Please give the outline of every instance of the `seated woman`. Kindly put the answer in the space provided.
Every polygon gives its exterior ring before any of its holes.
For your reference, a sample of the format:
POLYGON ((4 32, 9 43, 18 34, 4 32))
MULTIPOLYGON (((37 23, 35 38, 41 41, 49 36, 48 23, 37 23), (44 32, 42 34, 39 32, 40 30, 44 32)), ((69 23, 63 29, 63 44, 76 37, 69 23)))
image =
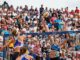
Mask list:
POLYGON ((18 56, 20 52, 20 48, 24 46, 24 38, 26 38, 22 35, 23 36, 19 36, 18 39, 19 40, 16 40, 14 44, 14 48, 13 51, 14 51, 12 55, 11 56, 11 60, 16 60, 16 59, 18 56))
POLYGON ((33 57, 27 54, 26 55, 27 48, 25 47, 21 47, 20 49, 20 53, 16 60, 33 60, 33 57))

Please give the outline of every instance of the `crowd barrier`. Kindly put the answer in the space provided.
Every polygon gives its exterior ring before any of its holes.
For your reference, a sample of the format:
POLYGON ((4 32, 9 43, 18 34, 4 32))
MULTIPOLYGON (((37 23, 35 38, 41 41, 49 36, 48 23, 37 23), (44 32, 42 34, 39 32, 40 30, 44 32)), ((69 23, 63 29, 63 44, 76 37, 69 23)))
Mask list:
MULTIPOLYGON (((57 32, 49 32, 37 33, 27 33, 25 34, 26 36, 29 35, 37 36, 42 35, 50 35, 63 34, 67 34, 76 33, 80 33, 80 31, 65 31, 59 32, 55 31, 57 32)), ((2 59, 5 60, 6 58, 6 49, 4 49, 3 52, 0 52, 0 57, 4 58, 2 59)), ((5 38, 12 35, 13 34, 4 34, 3 39, 3 45, 5 45, 5 38)))
MULTIPOLYGON (((55 31, 57 32, 49 32, 37 33, 27 33, 24 35, 49 35, 62 34, 67 34, 76 33, 80 33, 80 31, 65 31, 59 32, 55 31)), ((4 37, 7 36, 11 36, 13 34, 5 34, 4 37)))

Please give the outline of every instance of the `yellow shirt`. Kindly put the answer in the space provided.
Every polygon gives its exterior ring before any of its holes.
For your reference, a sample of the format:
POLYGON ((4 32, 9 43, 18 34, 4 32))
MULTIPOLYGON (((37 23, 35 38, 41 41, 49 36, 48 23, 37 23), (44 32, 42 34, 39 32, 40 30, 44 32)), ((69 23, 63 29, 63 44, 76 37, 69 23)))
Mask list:
MULTIPOLYGON (((14 47, 14 43, 13 42, 9 44, 9 47, 13 48, 14 47)), ((11 42, 11 40, 8 41, 11 42)))

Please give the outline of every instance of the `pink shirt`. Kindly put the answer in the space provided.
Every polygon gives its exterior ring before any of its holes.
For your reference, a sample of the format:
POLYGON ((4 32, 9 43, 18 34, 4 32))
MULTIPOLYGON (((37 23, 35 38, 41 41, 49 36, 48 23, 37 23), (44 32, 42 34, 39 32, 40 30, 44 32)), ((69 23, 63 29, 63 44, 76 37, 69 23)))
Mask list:
POLYGON ((52 17, 50 20, 53 24, 56 19, 56 17, 52 17))

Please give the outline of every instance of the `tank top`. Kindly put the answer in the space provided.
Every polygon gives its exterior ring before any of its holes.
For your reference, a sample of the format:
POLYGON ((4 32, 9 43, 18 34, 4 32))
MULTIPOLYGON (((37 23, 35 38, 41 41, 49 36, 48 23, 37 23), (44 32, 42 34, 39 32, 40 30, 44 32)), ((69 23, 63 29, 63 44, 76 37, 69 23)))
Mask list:
POLYGON ((34 59, 30 58, 30 56, 26 54, 24 54, 21 56, 21 60, 32 60, 34 59), (27 57, 27 58, 26 59, 26 57, 27 57))
POLYGON ((21 48, 24 44, 20 42, 17 40, 16 41, 14 45, 14 47, 19 46, 21 46, 21 48))

